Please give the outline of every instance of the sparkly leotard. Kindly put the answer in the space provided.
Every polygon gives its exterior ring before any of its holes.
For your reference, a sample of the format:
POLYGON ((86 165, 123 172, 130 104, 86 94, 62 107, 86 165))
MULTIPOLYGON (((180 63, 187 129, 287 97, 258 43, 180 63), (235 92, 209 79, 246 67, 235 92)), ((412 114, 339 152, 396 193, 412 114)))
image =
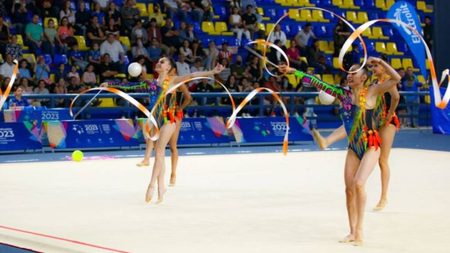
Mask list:
POLYGON ((377 98, 377 106, 373 109, 362 110, 361 108, 353 104, 352 99, 352 93, 350 89, 336 86, 326 83, 314 76, 306 74, 297 70, 294 74, 302 79, 303 82, 307 82, 319 89, 337 98, 341 102, 342 106, 340 110, 340 116, 346 130, 349 144, 348 148, 354 151, 360 160, 368 148, 373 147, 378 148, 381 142, 378 133, 379 124, 377 124, 382 110, 379 109, 379 104, 381 104, 381 100, 377 98))

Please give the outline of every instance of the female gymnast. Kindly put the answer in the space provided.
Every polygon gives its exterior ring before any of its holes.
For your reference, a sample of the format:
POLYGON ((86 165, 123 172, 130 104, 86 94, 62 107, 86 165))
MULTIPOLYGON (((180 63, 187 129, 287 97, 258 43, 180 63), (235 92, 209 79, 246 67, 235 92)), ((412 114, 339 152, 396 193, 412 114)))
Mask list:
MULTIPOLYGON (((390 176, 389 157, 396 131, 400 128, 400 122, 395 112, 399 102, 400 98, 397 87, 395 85, 384 94, 384 114, 381 122, 380 137, 382 141, 381 144, 381 152, 379 160, 379 164, 381 172, 381 183, 382 187, 380 199, 374 210, 377 211, 381 211, 387 203, 387 194, 390 176)), ((312 130, 314 138, 319 145, 321 149, 324 149, 336 141, 343 139, 347 136, 344 125, 335 130, 328 136, 324 138, 320 134, 316 129, 312 130)), ((390 78, 386 72, 387 70, 380 64, 374 64, 369 66, 376 78, 372 84, 374 85, 382 83, 390 78)))
MULTIPOLYGON (((158 182, 158 198, 157 203, 161 203, 166 190, 164 182, 164 178, 165 166, 164 162, 165 154, 165 149, 170 140, 173 138, 177 128, 175 117, 175 113, 179 111, 175 102, 175 96, 170 95, 166 96, 166 91, 174 85, 192 78, 199 77, 205 77, 212 76, 221 72, 223 69, 223 65, 218 65, 211 71, 207 71, 197 72, 181 76, 170 74, 176 67, 175 62, 167 57, 162 57, 157 63, 154 70, 159 74, 156 82, 159 89, 159 96, 156 102, 155 115, 158 122, 161 127, 158 140, 155 143, 155 161, 150 182, 148 186, 145 198, 146 202, 150 202, 152 199, 155 186, 158 182)), ((151 146, 154 143, 149 142, 151 146)), ((150 146, 148 150, 152 150, 150 146)))
MULTIPOLYGON (((176 129, 169 141, 169 144, 171 152, 171 173, 170 182, 169 186, 174 186, 176 182, 176 176, 178 160, 178 154, 177 143, 180 131, 183 114, 184 109, 192 102, 192 97, 186 85, 182 85, 177 89, 175 107, 176 105, 175 119, 176 129)), ((149 163, 154 144, 151 140, 146 138, 146 147, 145 154, 143 160, 136 166, 149 166, 149 163)), ((172 78, 174 77, 176 72, 176 68, 174 68, 169 72, 169 76, 172 78)), ((150 103, 150 106, 153 107, 155 103, 150 103)))
POLYGON ((368 69, 362 68, 357 64, 352 66, 347 77, 348 85, 351 89, 346 89, 325 83, 313 76, 308 75, 285 65, 280 66, 280 70, 285 73, 292 73, 306 81, 310 81, 312 85, 326 92, 340 100, 342 104, 341 115, 346 131, 349 133, 348 138, 349 145, 345 165, 346 202, 350 228, 350 234, 340 241, 346 243, 350 242, 356 246, 361 246, 363 242, 363 222, 366 199, 365 184, 369 176, 373 170, 380 155, 380 138, 378 133, 379 127, 379 121, 382 116, 382 95, 396 85, 400 80, 400 76, 385 62, 379 58, 371 57, 367 60, 371 64, 379 64, 385 68, 390 78, 382 83, 370 86, 365 84, 369 78, 368 69))

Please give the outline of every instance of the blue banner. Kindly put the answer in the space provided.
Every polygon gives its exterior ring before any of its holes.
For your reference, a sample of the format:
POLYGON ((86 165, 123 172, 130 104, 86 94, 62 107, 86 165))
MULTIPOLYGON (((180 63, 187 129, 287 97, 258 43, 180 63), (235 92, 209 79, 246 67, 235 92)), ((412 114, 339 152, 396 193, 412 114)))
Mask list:
POLYGON ((39 129, 34 125, 29 122, 17 122, 15 123, 0 123, 0 151, 13 151, 18 150, 37 149, 41 149, 42 145, 40 141, 40 136, 39 129))
MULTIPOLYGON (((434 99, 432 87, 430 86, 431 105, 432 123, 433 133, 450 135, 450 106, 448 106, 444 109, 437 108, 434 104, 434 99)), ((445 88, 441 88, 441 94, 445 94, 445 88)))
POLYGON ((210 117, 208 118, 184 118, 181 124, 180 135, 179 134, 178 144, 205 144, 222 143, 226 143, 230 142, 230 138, 227 131, 222 117, 210 117))
MULTIPOLYGON (((286 122, 284 117, 254 117, 252 118, 238 118, 236 121, 236 126, 233 130, 237 142, 246 143, 266 143, 273 142, 282 143, 286 129, 286 122)), ((290 117, 289 141, 312 141, 312 137, 307 126, 309 123, 301 118, 290 117)))
POLYGON ((70 120, 71 118, 68 109, 64 108, 54 109, 48 109, 44 107, 37 107, 29 106, 29 107, 9 109, 3 111, 3 115, 6 122, 19 122, 28 121, 35 122, 39 127, 43 121, 47 121, 54 120, 60 121, 65 120, 70 120))
MULTIPOLYGON (((413 27, 423 36, 421 24, 419 20, 419 16, 415 10, 415 7, 407 2, 403 1, 398 1, 390 8, 387 14, 387 19, 395 19, 403 22, 413 27)), ((423 76, 427 79, 427 74, 425 58, 425 49, 423 43, 418 36, 411 31, 407 28, 399 24, 393 24, 397 29, 404 39, 408 45, 420 69, 423 76)))
POLYGON ((138 132, 133 121, 129 119, 118 119, 114 120, 86 120, 54 121, 50 121, 44 122, 43 126, 47 135, 49 145, 53 148, 71 148, 75 149, 82 148, 122 147, 129 146, 138 146, 139 144, 137 137, 138 136, 137 131, 138 132))

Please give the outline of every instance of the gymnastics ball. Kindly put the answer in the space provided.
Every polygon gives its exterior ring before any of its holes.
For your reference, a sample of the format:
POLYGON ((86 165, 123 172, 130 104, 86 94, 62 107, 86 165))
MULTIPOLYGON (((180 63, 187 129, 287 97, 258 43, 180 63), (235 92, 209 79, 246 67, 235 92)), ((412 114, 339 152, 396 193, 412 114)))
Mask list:
POLYGON ((141 64, 137 63, 138 62, 135 62, 131 63, 128 67, 128 72, 130 75, 130 76, 134 77, 138 77, 141 73, 142 72, 142 68, 141 64))
POLYGON ((323 91, 320 91, 319 94, 319 99, 321 104, 325 105, 329 105, 333 103, 335 99, 336 98, 327 93, 323 91))
POLYGON ((72 156, 72 160, 78 162, 82 161, 84 156, 82 151, 78 150, 74 150, 76 151, 73 151, 72 156))

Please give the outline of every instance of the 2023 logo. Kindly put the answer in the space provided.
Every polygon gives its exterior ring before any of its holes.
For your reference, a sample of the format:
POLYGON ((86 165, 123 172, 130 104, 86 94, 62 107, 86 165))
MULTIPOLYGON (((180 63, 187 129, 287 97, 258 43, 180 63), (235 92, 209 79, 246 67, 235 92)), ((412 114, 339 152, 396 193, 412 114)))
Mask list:
POLYGON ((13 138, 15 136, 13 130, 10 128, 3 128, 1 129, 0 130, 0 138, 13 138))

